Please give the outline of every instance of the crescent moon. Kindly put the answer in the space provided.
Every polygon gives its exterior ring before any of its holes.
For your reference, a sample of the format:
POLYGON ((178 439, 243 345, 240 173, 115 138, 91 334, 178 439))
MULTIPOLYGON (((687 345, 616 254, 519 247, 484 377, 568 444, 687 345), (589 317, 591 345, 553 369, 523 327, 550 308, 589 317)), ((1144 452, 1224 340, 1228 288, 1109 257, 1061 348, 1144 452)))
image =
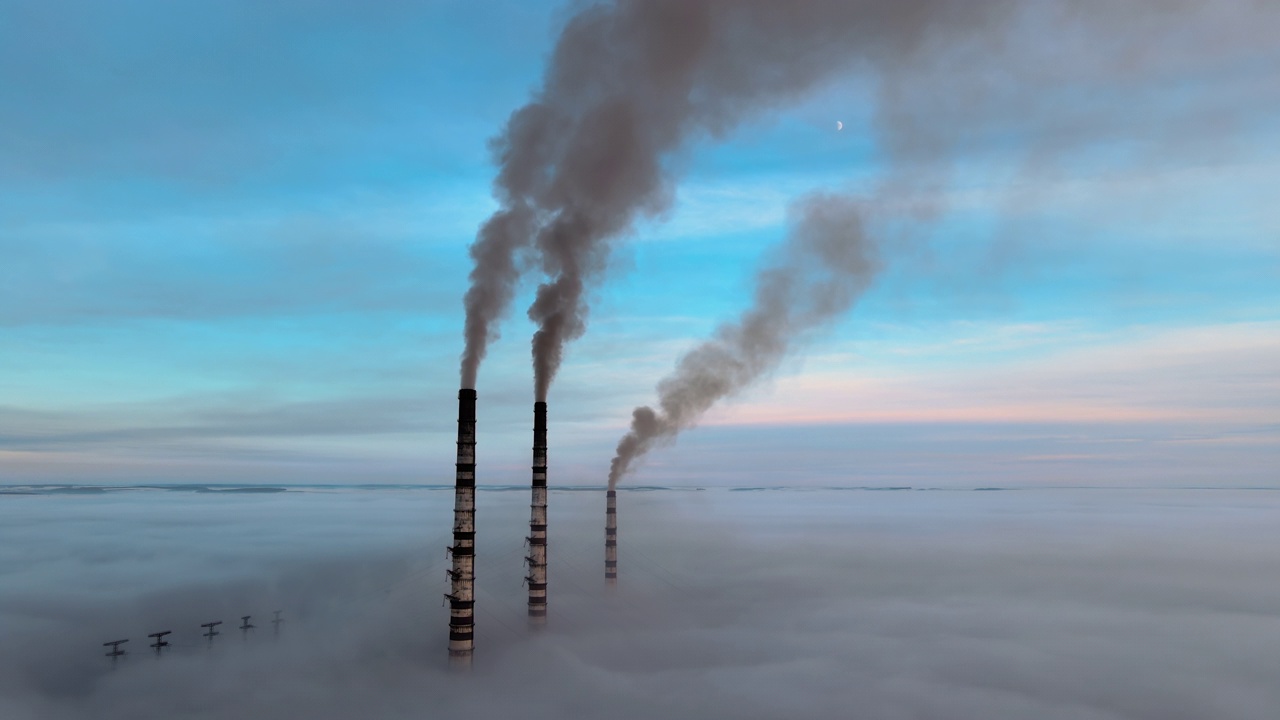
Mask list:
POLYGON ((837 131, 841 131, 843 128, 843 122, 841 121, 837 121, 836 126, 837 131))

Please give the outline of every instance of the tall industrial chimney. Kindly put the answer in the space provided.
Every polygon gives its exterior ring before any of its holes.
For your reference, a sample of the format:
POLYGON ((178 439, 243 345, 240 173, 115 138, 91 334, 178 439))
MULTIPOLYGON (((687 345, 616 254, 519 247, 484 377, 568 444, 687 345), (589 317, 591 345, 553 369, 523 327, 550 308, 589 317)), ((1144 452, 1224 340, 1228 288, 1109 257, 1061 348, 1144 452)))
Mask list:
POLYGON ((547 443, 546 402, 539 401, 534 404, 534 435, 532 477, 530 533, 528 539, 530 554, 527 558, 530 574, 526 579, 528 584, 528 614, 531 624, 545 624, 547 611, 547 443))
POLYGON ((616 510, 616 490, 609 489, 607 493, 606 522, 606 543, 605 576, 607 584, 616 584, 617 578, 617 533, 616 510))
POLYGON ((450 603, 449 654, 452 662, 461 665, 470 665, 473 650, 474 616, 475 463, 476 390, 463 388, 459 393, 458 429, 453 537, 455 542, 449 549, 452 555, 453 564, 449 574, 451 581, 451 593, 446 596, 450 603))

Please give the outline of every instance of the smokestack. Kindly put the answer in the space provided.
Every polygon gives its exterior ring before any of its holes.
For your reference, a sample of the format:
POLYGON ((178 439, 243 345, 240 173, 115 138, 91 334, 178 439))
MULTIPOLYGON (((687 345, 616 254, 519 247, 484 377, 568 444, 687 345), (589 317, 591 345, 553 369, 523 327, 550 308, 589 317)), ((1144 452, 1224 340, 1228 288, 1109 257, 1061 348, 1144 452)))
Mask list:
POLYGON ((531 623, 538 624, 545 623, 547 611, 547 427, 546 419, 547 402, 540 401, 534 403, 534 434, 531 500, 530 534, 527 539, 531 554, 526 558, 530 572, 526 579, 528 586, 528 615, 531 623))
POLYGON ((451 580, 451 593, 446 596, 450 603, 449 642, 449 654, 452 662, 459 665, 469 665, 472 659, 474 619, 475 462, 476 390, 463 388, 459 392, 459 399, 453 546, 449 548, 454 563, 448 574, 451 580))
POLYGON ((616 511, 616 490, 609 489, 607 493, 606 520, 606 536, 605 573, 606 583, 611 585, 617 583, 617 534, 616 511))

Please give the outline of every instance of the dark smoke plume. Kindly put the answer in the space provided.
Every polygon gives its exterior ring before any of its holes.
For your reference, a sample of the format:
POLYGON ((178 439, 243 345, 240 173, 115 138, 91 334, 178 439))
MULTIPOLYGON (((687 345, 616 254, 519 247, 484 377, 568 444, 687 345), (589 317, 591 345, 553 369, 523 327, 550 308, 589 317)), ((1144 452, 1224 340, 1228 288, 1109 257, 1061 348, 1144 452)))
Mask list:
POLYGON ((775 369, 803 336, 828 323, 850 308, 869 284, 877 269, 874 248, 864 232, 861 201, 847 196, 813 194, 792 205, 793 227, 785 243, 757 274, 753 305, 736 321, 719 327, 712 338, 682 357, 673 373, 658 383, 658 410, 645 406, 635 409, 630 431, 620 441, 609 474, 610 490, 635 462, 657 443, 672 440, 680 431, 691 426, 716 402, 745 388, 775 369))
MULTIPOLYGON (((505 208, 492 216, 481 229, 477 240, 469 250, 475 264, 470 276, 471 285, 464 298, 466 317, 464 330, 466 341, 461 370, 461 388, 474 389, 479 366, 487 351, 487 345, 495 332, 490 326, 505 310, 511 302, 519 275, 516 254, 525 244, 533 226, 532 213, 528 206, 504 200, 505 208)), ((502 175, 494 186, 502 188, 502 175)))
POLYGON ((567 21, 532 100, 514 113, 493 145, 500 168, 493 190, 502 207, 484 226, 471 250, 475 265, 466 299, 466 346, 462 366, 463 386, 471 387, 498 319, 510 305, 524 256, 532 254, 546 277, 528 314, 538 327, 532 345, 537 399, 543 400, 560 364, 565 344, 586 331, 586 295, 606 268, 611 240, 626 233, 638 217, 659 215, 670 205, 680 153, 698 138, 721 138, 742 122, 797 100, 834 75, 849 74, 872 81, 878 145, 890 164, 885 189, 898 200, 925 201, 940 188, 954 149, 1024 142, 1029 166, 1088 139, 1199 145, 1221 136, 1247 111, 1272 106, 1280 87, 1261 58, 1275 58, 1276 3, 1137 0, 1121 3, 918 0, 616 0, 590 3, 567 21), (1170 73, 1206 77, 1224 73, 1246 78, 1204 104, 1188 106, 1167 81, 1170 73), (933 177, 927 180, 916 170, 931 166, 933 177))
MULTIPOLYGON (((1256 73, 1258 58, 1276 56, 1270 34, 1277 21, 1276 7, 1263 3, 1128 2, 1087 4, 1019 2, 865 2, 751 3, 695 3, 712 15, 716 31, 695 74, 709 79, 714 98, 760 103, 808 87, 825 72, 851 64, 876 82, 876 132, 888 166, 876 193, 876 207, 910 221, 937 217, 950 161, 963 153, 1003 146, 1018 148, 1030 172, 1043 160, 1072 150, 1122 146, 1128 151, 1169 143, 1190 146, 1223 136, 1251 110, 1266 106, 1280 89, 1273 76, 1256 73), (1182 102, 1165 81, 1172 72, 1238 73, 1251 96, 1225 94, 1201 106, 1182 102), (775 93, 733 93, 739 82, 779 79, 775 93)), ((821 196, 800 204, 801 219, 780 260, 761 273, 754 305, 737 323, 720 328, 715 338, 681 359, 674 374, 660 383, 658 408, 639 407, 611 465, 610 488, 648 450, 695 423, 710 406, 775 368, 797 338, 848 308, 868 282, 872 266, 866 258, 857 203, 821 196)))
POLYGON ((1007 2, 960 3, 937 0, 812 0, 800 4, 763 0, 620 0, 590 5, 571 18, 559 38, 541 86, 529 103, 514 113, 493 145, 500 168, 493 190, 502 207, 484 225, 470 251, 475 264, 466 298, 466 346, 462 360, 462 386, 472 387, 497 321, 512 301, 522 255, 533 250, 546 277, 528 314, 539 325, 532 343, 536 399, 543 400, 561 362, 564 345, 586 331, 586 293, 607 267, 610 240, 626 232, 638 217, 660 214, 672 200, 672 163, 691 138, 702 135, 722 136, 752 114, 798 97, 831 74, 856 64, 906 56, 950 33, 965 35, 973 28, 989 28, 1006 13, 1007 2))

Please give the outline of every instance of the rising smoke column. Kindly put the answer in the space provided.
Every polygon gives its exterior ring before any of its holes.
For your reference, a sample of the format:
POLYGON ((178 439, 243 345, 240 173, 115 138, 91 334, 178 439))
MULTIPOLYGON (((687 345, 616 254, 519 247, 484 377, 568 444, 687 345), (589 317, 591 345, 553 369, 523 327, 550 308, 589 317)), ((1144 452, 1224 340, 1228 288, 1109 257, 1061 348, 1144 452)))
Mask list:
POLYGON ((673 373, 658 383, 658 409, 645 406, 634 409, 630 431, 620 441, 608 475, 610 492, 636 461, 658 443, 672 441, 681 430, 693 426, 714 403, 747 387, 776 368, 799 341, 847 311, 868 286, 878 268, 874 246, 864 232, 862 202, 854 197, 814 193, 792 204, 792 227, 785 241, 757 273, 752 304, 736 321, 719 326, 714 336, 682 357, 673 373))
MULTIPOLYGON (((482 226, 477 239, 469 251, 475 264, 470 275, 471 285, 464 298, 466 311, 465 330, 465 349, 462 357, 461 374, 461 388, 475 389, 479 366, 487 351, 487 346, 493 335, 492 323, 503 313, 512 300, 519 273, 517 265, 517 253, 527 242, 532 226, 532 211, 525 205, 500 195, 500 199, 510 206, 495 214, 482 226)), ((495 187, 502 187, 501 176, 495 187)))
MULTIPOLYGON (((825 71, 810 64, 824 61, 836 73, 850 67, 873 84, 876 140, 885 165, 875 193, 877 207, 888 216, 930 220, 943 210, 949 164, 962 154, 1015 150, 1025 175, 1036 175, 1047 159, 1091 152, 1116 158, 1159 158, 1161 145, 1211 147, 1261 111, 1280 101, 1280 74, 1258 69, 1280 59, 1274 40, 1280 4, 1260 2, 1199 3, 1188 0, 1134 0, 1122 3, 863 1, 786 3, 728 1, 699 3, 714 10, 716 30, 703 61, 718 83, 712 96, 755 108, 812 86, 825 71), (1205 84, 1206 103, 1187 102, 1185 87, 1170 85, 1169 77, 1219 77, 1239 74, 1223 93, 1205 84), (732 95, 736 82, 747 78, 780 81, 774 92, 732 95), (720 60, 733 58, 745 67, 719 75, 720 60)), ((850 306, 871 273, 863 255, 832 256, 831 267, 810 267, 808 260, 839 249, 814 244, 837 229, 836 216, 856 227, 861 216, 854 200, 826 197, 800 203, 798 227, 778 259, 761 272, 753 308, 680 361, 675 373, 660 383, 658 408, 638 407, 610 469, 610 489, 653 445, 673 438, 721 398, 733 394, 777 366, 797 338, 850 306)))
POLYGON ((692 138, 721 137, 747 118, 802 96, 827 77, 858 63, 882 64, 921 52, 951 36, 968 36, 1000 25, 1011 2, 956 3, 945 0, 810 0, 799 4, 772 0, 621 0, 590 4, 569 19, 556 44, 541 86, 529 103, 515 112, 493 145, 500 169, 493 188, 501 208, 485 223, 470 251, 475 264, 466 298, 466 346, 462 360, 462 387, 474 387, 479 365, 514 294, 524 254, 532 253, 548 280, 539 286, 528 316, 538 325, 532 343, 536 401, 543 401, 561 363, 565 344, 586 331, 586 293, 606 270, 611 240, 627 232, 638 217, 661 214, 673 197, 673 167, 692 138))
POLYGON ((659 215, 670 206, 681 155, 695 140, 723 138, 738 125, 803 98, 831 76, 856 76, 870 82, 879 144, 889 165, 886 180, 900 196, 926 197, 941 189, 941 174, 922 183, 918 168, 945 164, 955 148, 1012 141, 1041 146, 1028 159, 1088 136, 1149 143, 1161 134, 1177 143, 1202 142, 1229 127, 1243 98, 1228 95, 1202 109, 1187 105, 1177 91, 1158 92, 1170 69, 1193 75, 1233 66, 1257 76, 1251 103, 1264 108, 1280 91, 1280 84, 1258 58, 1274 56, 1274 32, 1280 4, 1263 2, 1198 3, 1192 0, 1132 0, 1114 3, 918 0, 615 0, 588 3, 566 22, 531 101, 514 112, 493 146, 499 168, 493 191, 501 207, 484 225, 470 251, 475 263, 466 300, 466 345, 462 365, 463 387, 472 387, 497 321, 510 306, 516 283, 529 259, 546 275, 528 312, 537 327, 532 344, 536 400, 545 400, 568 343, 586 331, 588 293, 607 267, 611 241, 627 233, 639 217, 659 215), (1101 90, 1108 102, 1093 103, 1101 90))

